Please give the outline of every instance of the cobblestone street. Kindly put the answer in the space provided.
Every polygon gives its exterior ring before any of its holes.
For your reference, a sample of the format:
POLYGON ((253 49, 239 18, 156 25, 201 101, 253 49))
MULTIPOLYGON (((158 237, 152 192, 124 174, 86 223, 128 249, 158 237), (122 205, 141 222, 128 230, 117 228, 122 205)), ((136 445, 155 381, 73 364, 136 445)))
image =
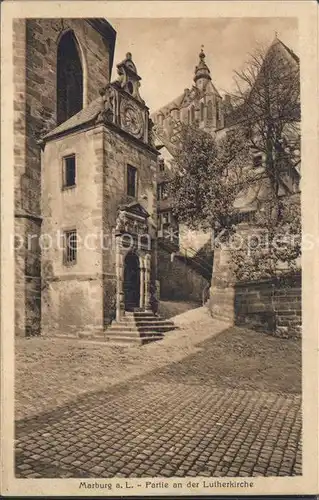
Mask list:
POLYGON ((300 435, 300 398, 296 396, 287 397, 273 394, 239 390, 223 390, 193 385, 144 382, 140 380, 109 391, 97 393, 42 417, 19 422, 17 426, 17 445, 16 464, 18 477, 110 477, 115 475, 120 477, 159 476, 280 476, 301 474, 301 456, 297 448, 300 435))
MULTIPOLYGON (((16 477, 113 477, 231 476, 285 476, 301 474, 301 450, 298 446, 301 439, 301 400, 297 382, 293 388, 292 378, 297 362, 298 345, 245 330, 232 328, 202 342, 199 349, 192 351, 185 357, 137 375, 112 386, 78 395, 63 404, 31 416, 27 414, 16 423, 16 477), (282 348, 286 353, 281 366, 275 356, 282 356, 282 348), (235 370, 240 370, 242 380, 235 370)), ((165 343, 157 343, 144 350, 145 356, 159 355, 165 343)), ((186 330, 167 340, 166 349, 180 338, 189 336, 186 330)))

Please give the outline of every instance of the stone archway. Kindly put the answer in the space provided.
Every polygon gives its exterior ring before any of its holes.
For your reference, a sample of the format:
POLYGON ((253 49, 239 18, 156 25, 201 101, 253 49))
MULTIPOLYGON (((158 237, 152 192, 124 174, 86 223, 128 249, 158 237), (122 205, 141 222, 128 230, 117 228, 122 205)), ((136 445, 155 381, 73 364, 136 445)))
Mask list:
POLYGON ((133 252, 128 252, 125 258, 124 263, 124 281, 123 285, 124 299, 124 306, 126 311, 131 311, 135 309, 140 307, 140 272, 139 257, 133 252))

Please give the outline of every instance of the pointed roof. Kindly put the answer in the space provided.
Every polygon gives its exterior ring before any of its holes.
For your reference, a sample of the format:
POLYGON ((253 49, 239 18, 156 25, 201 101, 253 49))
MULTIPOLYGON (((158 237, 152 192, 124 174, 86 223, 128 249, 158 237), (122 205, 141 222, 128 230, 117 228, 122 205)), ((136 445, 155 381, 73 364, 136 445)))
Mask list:
POLYGON ((203 46, 202 45, 201 50, 201 51, 199 55, 199 59, 200 59, 198 64, 195 68, 195 74, 194 79, 195 85, 198 80, 203 78, 209 80, 211 80, 210 71, 205 61, 206 56, 203 50, 203 46))
MULTIPOLYGON (((299 57, 287 46, 280 40, 276 34, 274 39, 267 50, 265 54, 265 60, 271 53, 274 55, 284 55, 286 60, 294 67, 299 66, 299 57)), ((237 124, 242 120, 245 113, 245 101, 239 105, 234 107, 230 112, 226 114, 224 122, 225 128, 227 128, 237 124)), ((249 98, 249 94, 253 92, 254 88, 251 88, 247 94, 247 98, 249 98)), ((258 74, 254 85, 258 85, 259 77, 258 74)), ((298 119, 297 115, 295 119, 298 119)))
POLYGON ((277 34, 276 34, 274 39, 270 47, 270 48, 272 47, 279 46, 284 49, 284 51, 288 53, 291 58, 297 63, 299 64, 300 61, 298 56, 294 53, 292 49, 291 49, 286 45, 284 44, 280 38, 278 38, 277 34))
POLYGON ((174 109, 179 109, 184 98, 184 96, 185 92, 184 92, 178 96, 173 100, 153 113, 152 113, 151 117, 155 117, 156 115, 161 114, 164 116, 174 109))

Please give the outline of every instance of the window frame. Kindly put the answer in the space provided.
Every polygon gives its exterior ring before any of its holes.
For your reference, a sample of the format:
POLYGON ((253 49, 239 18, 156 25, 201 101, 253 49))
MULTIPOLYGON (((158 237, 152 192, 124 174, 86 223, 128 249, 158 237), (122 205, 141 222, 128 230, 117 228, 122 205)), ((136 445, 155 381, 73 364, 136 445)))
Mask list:
POLYGON ((127 164, 126 167, 126 195, 130 197, 130 198, 137 199, 138 197, 138 169, 134 166, 130 164, 127 164), (129 172, 130 168, 134 173, 135 171, 135 178, 134 195, 130 194, 129 191, 129 172))
POLYGON ((77 185, 76 180, 77 182, 77 166, 76 155, 75 153, 71 153, 62 157, 62 190, 74 189, 77 185), (66 172, 66 168, 67 170, 66 164, 66 160, 70 159, 68 158, 74 158, 74 184, 70 185, 66 183, 66 177, 67 179, 66 172))
POLYGON ((169 183, 166 181, 164 181, 157 184, 157 201, 165 200, 168 199, 169 195, 169 183))
POLYGON ((73 228, 71 229, 64 229, 63 232, 63 265, 67 267, 73 266, 77 264, 78 246, 77 228, 73 228), (68 241, 70 241, 70 237, 73 235, 74 236, 75 234, 75 248, 70 249, 70 246, 68 246, 68 241), (69 256, 72 252, 73 256, 73 258, 74 259, 70 260, 69 256))

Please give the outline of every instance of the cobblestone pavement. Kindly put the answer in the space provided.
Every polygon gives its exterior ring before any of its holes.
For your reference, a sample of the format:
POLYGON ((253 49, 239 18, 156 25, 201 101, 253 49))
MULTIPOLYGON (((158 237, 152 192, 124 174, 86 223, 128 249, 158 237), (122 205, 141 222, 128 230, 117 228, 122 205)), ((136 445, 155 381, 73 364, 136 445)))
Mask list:
POLYGON ((293 394, 282 395, 269 392, 217 387, 165 381, 155 381, 146 377, 137 379, 109 389, 88 395, 53 411, 36 417, 18 421, 16 425, 16 475, 21 478, 86 477, 112 477, 231 476, 285 476, 301 474, 301 450, 299 446, 301 430, 301 397, 293 394))

